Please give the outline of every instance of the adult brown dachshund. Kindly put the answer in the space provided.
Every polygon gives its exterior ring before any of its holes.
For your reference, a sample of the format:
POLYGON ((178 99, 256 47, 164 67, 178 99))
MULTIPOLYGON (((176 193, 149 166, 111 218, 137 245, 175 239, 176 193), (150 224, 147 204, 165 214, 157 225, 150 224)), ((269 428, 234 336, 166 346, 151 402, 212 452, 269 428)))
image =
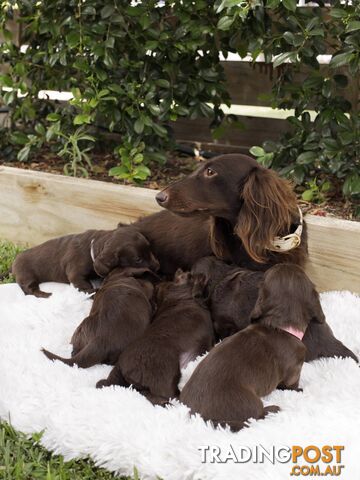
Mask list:
POLYGON ((282 237, 294 232, 300 223, 296 197, 289 183, 278 176, 275 172, 264 168, 247 155, 230 154, 217 157, 205 162, 191 175, 169 186, 156 196, 158 203, 168 210, 145 217, 136 223, 137 228, 149 239, 153 251, 159 260, 162 272, 172 276, 178 267, 189 271, 197 259, 214 253, 219 258, 255 270, 265 270, 275 263, 292 263, 303 265, 307 255, 306 225, 303 225, 300 246, 287 251, 275 251, 274 241, 275 237, 282 237))
MULTIPOLYGON (((277 251, 273 241, 277 237, 283 237, 296 232, 301 222, 296 197, 289 183, 274 172, 259 165, 256 160, 242 154, 229 154, 219 156, 201 164, 197 170, 185 178, 170 185, 156 196, 158 203, 168 210, 145 217, 135 224, 149 240, 153 251, 159 260, 162 272, 170 276, 180 267, 189 271, 198 259, 211 254, 227 262, 253 270, 265 271, 273 265, 279 263, 289 263, 304 266, 307 258, 307 231, 305 222, 303 222, 299 245, 287 251, 277 251)), ((336 340, 327 324, 320 325, 311 323, 305 337, 318 346, 313 351, 311 359, 318 358, 322 354, 329 356, 357 357, 336 340)))

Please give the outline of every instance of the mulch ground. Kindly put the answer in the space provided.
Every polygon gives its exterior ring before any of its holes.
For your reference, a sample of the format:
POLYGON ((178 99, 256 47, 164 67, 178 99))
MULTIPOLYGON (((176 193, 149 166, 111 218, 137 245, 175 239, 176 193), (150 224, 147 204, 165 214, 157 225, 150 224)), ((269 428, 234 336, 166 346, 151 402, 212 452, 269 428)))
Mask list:
MULTIPOLYGON (((179 154, 176 152, 169 152, 167 163, 163 165, 154 164, 150 166, 152 173, 151 177, 140 185, 143 187, 154 189, 162 189, 170 183, 179 179, 189 174, 198 166, 203 159, 179 154)), ((349 202, 344 200, 340 195, 327 198, 325 202, 318 204, 304 201, 301 197, 302 190, 300 186, 297 190, 300 205, 304 213, 308 213, 319 216, 329 216, 360 221, 360 217, 355 217, 354 212, 354 205, 349 202)), ((29 162, 10 161, 0 157, 0 164, 7 166, 33 170, 56 174, 63 174, 65 161, 49 151, 45 151, 38 154, 35 160, 33 157, 29 162)), ((108 182, 119 184, 128 184, 128 182, 121 180, 117 180, 107 174, 109 169, 117 165, 119 161, 111 154, 99 152, 92 155, 92 159, 93 167, 89 174, 88 178, 108 182)))

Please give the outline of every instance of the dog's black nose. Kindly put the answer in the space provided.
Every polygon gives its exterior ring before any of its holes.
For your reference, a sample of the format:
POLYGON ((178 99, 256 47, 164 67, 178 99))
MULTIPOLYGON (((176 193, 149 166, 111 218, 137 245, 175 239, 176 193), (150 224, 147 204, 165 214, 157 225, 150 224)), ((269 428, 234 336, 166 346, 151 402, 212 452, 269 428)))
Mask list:
POLYGON ((159 205, 163 205, 167 202, 168 198, 168 196, 163 190, 156 195, 156 201, 157 201, 159 205))

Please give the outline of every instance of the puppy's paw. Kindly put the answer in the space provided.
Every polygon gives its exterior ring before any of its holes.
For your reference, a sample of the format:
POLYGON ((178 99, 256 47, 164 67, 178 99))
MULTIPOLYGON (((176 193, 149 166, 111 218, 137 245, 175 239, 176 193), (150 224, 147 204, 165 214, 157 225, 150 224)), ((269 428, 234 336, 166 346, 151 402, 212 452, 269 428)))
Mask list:
POLYGON ((109 386, 110 385, 107 379, 103 379, 101 380, 96 383, 96 388, 98 389, 109 386))
POLYGON ((53 294, 48 292, 44 292, 40 290, 35 292, 32 294, 38 298, 48 298, 53 294))

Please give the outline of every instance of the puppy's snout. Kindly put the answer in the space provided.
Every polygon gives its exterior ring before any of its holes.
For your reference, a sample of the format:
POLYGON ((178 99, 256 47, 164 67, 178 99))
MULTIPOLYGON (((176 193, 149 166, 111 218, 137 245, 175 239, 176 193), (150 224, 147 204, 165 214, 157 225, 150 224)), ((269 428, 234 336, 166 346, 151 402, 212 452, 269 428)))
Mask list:
POLYGON ((156 196, 156 200, 160 206, 164 206, 167 204, 169 197, 169 195, 164 191, 160 191, 156 196))

